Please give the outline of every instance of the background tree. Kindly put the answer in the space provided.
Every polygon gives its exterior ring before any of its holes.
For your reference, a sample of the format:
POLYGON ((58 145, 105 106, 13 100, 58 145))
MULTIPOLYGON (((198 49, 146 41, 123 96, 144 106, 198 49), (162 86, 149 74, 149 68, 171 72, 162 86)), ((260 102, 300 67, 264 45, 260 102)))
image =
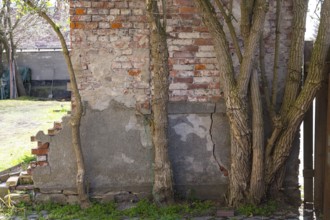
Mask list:
MULTIPOLYGON (((15 7, 15 0, 2 0, 0 3, 0 37, 1 51, 5 50, 6 58, 9 70, 10 78, 10 98, 15 98, 18 96, 25 96, 26 93, 21 76, 18 71, 17 65, 15 59, 17 46, 20 40, 25 34, 24 30, 28 27, 32 27, 36 20, 35 17, 29 14, 23 14, 19 7, 15 7)), ((3 66, 2 65, 1 75, 3 71, 3 66)), ((3 59, 1 63, 3 64, 3 59)))
POLYGON ((278 193, 283 181, 283 168, 291 152, 294 140, 300 125, 315 96, 324 78, 322 71, 329 48, 330 42, 330 33, 329 29, 330 21, 330 0, 324 0, 322 4, 320 24, 306 80, 301 84, 302 74, 304 38, 308 0, 293 0, 292 40, 288 63, 286 83, 281 108, 277 106, 278 91, 277 87, 278 67, 281 8, 281 0, 277 0, 276 14, 277 18, 273 78, 273 83, 270 91, 265 85, 265 97, 267 105, 266 112, 263 108, 259 86, 261 79, 265 79, 264 50, 264 44, 262 36, 265 18, 268 11, 268 1, 263 0, 245 1, 240 1, 241 15, 240 25, 241 35, 236 34, 233 28, 231 11, 225 7, 224 1, 218 0, 213 1, 207 0, 194 0, 213 39, 220 72, 220 76, 224 92, 231 133, 231 164, 229 176, 229 205, 236 206, 246 202, 259 203, 266 195, 270 196, 272 191, 278 193), (235 47, 240 63, 239 71, 235 72, 229 48, 230 41, 235 45, 239 45, 238 40, 243 39, 243 47, 235 47), (272 119, 271 134, 268 138, 264 133, 262 112, 268 113, 272 119), (219 11, 231 34, 227 36, 215 10, 219 11), (259 64, 258 69, 254 68, 259 64))
POLYGON ((31 10, 35 12, 49 24, 57 35, 61 43, 62 48, 64 57, 67 65, 70 78, 71 89, 73 97, 75 103, 75 107, 71 116, 72 136, 72 144, 75 154, 77 167, 76 184, 80 205, 82 208, 86 208, 90 206, 89 198, 87 192, 87 187, 86 182, 85 165, 81 146, 80 133, 80 126, 83 109, 81 97, 78 88, 76 79, 75 74, 72 63, 65 39, 59 27, 54 22, 47 14, 47 5, 48 1, 37 1, 24 0, 24 2, 31 10))
POLYGON ((168 156, 168 142, 167 135, 168 123, 167 112, 169 85, 168 76, 169 78, 168 55, 166 28, 166 1, 162 0, 163 18, 163 22, 161 22, 161 17, 159 11, 157 0, 147 0, 146 2, 148 19, 150 26, 150 36, 151 58, 151 67, 152 81, 154 88, 152 98, 152 129, 153 135, 152 137, 155 151, 154 172, 154 179, 153 192, 154 200, 158 203, 169 203, 173 202, 173 182, 171 165, 168 156))

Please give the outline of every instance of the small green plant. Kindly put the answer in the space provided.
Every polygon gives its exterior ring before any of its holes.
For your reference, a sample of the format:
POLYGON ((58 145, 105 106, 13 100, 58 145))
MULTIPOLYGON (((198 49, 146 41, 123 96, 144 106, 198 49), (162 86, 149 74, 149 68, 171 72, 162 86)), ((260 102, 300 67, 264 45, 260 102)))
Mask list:
POLYGON ((238 208, 238 212, 246 216, 254 216, 256 215, 267 216, 271 215, 277 210, 278 206, 276 202, 274 201, 268 201, 268 202, 259 206, 258 206, 251 204, 247 204, 242 206, 238 208))

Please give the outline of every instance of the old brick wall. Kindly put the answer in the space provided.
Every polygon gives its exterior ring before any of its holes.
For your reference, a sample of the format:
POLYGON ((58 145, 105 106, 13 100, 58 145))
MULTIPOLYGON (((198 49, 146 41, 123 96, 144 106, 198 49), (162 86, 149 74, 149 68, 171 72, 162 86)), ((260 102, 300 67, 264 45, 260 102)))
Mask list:
MULTIPOLYGON (((70 11, 72 44, 75 67, 79 75, 79 85, 84 97, 88 100, 90 95, 88 91, 99 92, 103 93, 106 87, 112 91, 110 96, 114 97, 119 96, 125 100, 130 99, 135 101, 129 103, 130 106, 139 105, 146 106, 150 96, 149 55, 148 25, 146 15, 144 1, 112 1, 72 1, 70 11), (98 59, 106 59, 105 65, 95 65, 103 62, 98 59), (100 70, 109 73, 100 76, 100 70)), ((222 94, 221 85, 212 39, 207 29, 203 24, 200 16, 194 6, 192 1, 182 0, 168 0, 168 21, 167 19, 168 44, 170 56, 169 62, 170 66, 170 101, 215 102, 221 100, 222 94)), ((292 18, 292 1, 285 1, 283 6, 280 57, 280 80, 285 74, 287 56, 290 43, 290 26, 292 18)), ((273 0, 270 4, 270 12, 266 21, 264 35, 266 46, 266 67, 273 67, 273 56, 275 40, 275 4, 273 0)), ((233 14, 236 20, 239 20, 239 1, 235 1, 233 14)), ((232 45, 230 46, 233 51, 233 62, 238 64, 232 45)), ((267 68, 266 72, 270 75, 273 68, 267 68)), ((237 32, 239 34, 238 23, 236 23, 237 32)))
MULTIPOLYGON (((86 167, 92 194, 96 195, 113 193, 115 191, 128 191, 145 194, 151 194, 153 151, 149 123, 150 99, 152 92, 152 84, 150 68, 149 26, 147 22, 144 0, 112 0, 92 1, 72 0, 70 4, 70 20, 72 47, 71 56, 76 74, 79 88, 85 107, 85 113, 82 119, 82 145, 86 161, 86 167)), ((176 192, 186 197, 195 196, 202 198, 221 198, 226 190, 229 163, 230 141, 229 130, 218 67, 211 37, 199 14, 190 0, 168 0, 167 25, 170 73, 169 136, 169 154, 173 167, 176 192)), ((54 174, 58 170, 62 176, 74 175, 74 161, 70 161, 65 164, 59 163, 60 157, 69 158, 71 154, 69 133, 60 132, 59 137, 54 137, 50 142, 49 165, 45 167, 38 167, 34 175, 38 187, 44 192, 59 189, 74 188, 73 182, 60 181, 54 174), (53 182, 45 181, 45 174, 53 182)), ((292 10, 291 1, 284 1, 281 46, 280 85, 283 80, 290 43, 290 25, 292 18, 292 10)), ((264 34, 266 45, 266 67, 272 67, 275 38, 275 1, 271 1, 264 34)), ((239 1, 235 0, 233 10, 234 17, 239 22, 239 1)), ((237 69, 237 58, 233 52, 233 60, 237 69)), ((272 74, 272 68, 267 68, 268 75, 272 74)), ((238 23, 234 23, 238 32, 238 23)), ((64 122, 64 131, 68 129, 64 122)), ((41 134, 40 139, 46 139, 41 134)))

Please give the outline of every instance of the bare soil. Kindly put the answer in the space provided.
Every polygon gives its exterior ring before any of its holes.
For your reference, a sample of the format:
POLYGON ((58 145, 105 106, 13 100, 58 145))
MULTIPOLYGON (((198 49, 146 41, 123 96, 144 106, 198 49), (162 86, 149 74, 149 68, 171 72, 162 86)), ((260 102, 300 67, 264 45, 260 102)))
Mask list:
POLYGON ((54 121, 61 121, 61 119, 70 109, 70 102, 48 101, 36 101, 14 100, 0 100, 0 171, 8 168, 20 163, 25 156, 31 155, 31 148, 36 147, 36 143, 30 142, 30 137, 35 135, 38 131, 42 130, 46 133, 48 129, 53 127, 54 121))

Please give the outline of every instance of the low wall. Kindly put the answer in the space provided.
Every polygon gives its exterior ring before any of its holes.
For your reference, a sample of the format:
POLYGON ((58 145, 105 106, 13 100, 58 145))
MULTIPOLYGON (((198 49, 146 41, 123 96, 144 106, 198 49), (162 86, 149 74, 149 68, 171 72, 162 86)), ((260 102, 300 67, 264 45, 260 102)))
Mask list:
MULTIPOLYGON (((151 195, 153 180, 153 165, 154 155, 149 124, 148 115, 140 115, 132 108, 128 108, 112 100, 109 107, 103 111, 93 110, 87 105, 82 119, 81 130, 82 146, 85 157, 86 169, 91 196, 103 200, 107 200, 109 195, 113 195, 120 192, 131 192, 139 197, 143 197, 151 195)), ((205 199, 221 199, 227 188, 228 175, 227 168, 229 164, 229 137, 228 122, 224 113, 225 109, 222 103, 169 103, 169 155, 173 168, 174 180, 176 195, 185 198, 191 197, 205 199)), ((39 200, 43 200, 43 195, 47 197, 70 196, 75 195, 75 180, 76 166, 74 153, 71 144, 71 134, 68 116, 62 123, 63 128, 59 133, 53 136, 46 135, 39 131, 37 139, 43 143, 49 143, 49 155, 39 155, 37 160, 48 160, 46 161, 39 161, 39 165, 33 169, 33 177, 35 184, 42 194, 38 196, 39 200)))
POLYGON ((63 56, 62 51, 38 50, 33 51, 29 51, 17 52, 17 65, 20 67, 27 67, 31 69, 32 73, 32 79, 31 84, 29 88, 28 95, 35 97, 43 98, 58 99, 70 99, 72 93, 67 90, 67 84, 69 81, 69 76, 66 63, 63 56))
POLYGON ((63 55, 61 51, 44 51, 40 50, 42 51, 17 52, 17 65, 20 67, 29 67, 32 71, 32 80, 69 80, 69 75, 67 70, 67 66, 64 59, 63 55))

